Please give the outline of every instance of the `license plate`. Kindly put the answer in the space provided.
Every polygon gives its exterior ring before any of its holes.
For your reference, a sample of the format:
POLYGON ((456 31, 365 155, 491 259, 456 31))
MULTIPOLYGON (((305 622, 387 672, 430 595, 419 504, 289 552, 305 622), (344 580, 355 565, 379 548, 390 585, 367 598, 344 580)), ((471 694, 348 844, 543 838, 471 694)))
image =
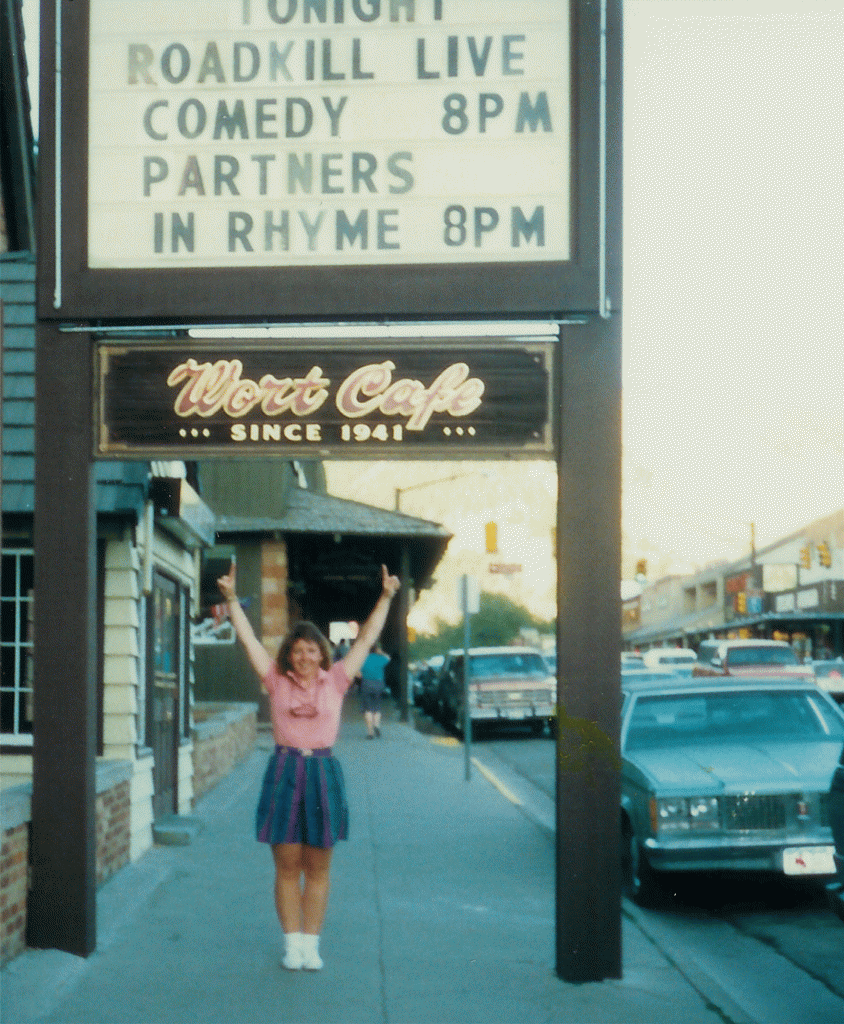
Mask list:
POLYGON ((523 719, 525 716, 525 711, 520 709, 509 709, 505 711, 505 716, 510 719, 514 720, 519 719, 523 719))
POLYGON ((824 846, 823 847, 801 848, 788 849, 783 851, 783 870, 786 875, 819 875, 834 874, 836 870, 833 857, 834 846, 824 846))

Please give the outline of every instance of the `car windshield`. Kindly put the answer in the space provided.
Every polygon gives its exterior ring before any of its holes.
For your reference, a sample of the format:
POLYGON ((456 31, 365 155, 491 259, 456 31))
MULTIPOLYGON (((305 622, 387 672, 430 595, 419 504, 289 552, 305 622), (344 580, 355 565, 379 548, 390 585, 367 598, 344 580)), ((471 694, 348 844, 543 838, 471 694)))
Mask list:
POLYGON ((768 738, 783 740, 841 739, 844 735, 844 721, 820 696, 804 691, 731 691, 660 695, 640 695, 635 703, 628 728, 625 746, 627 750, 660 747, 687 746, 699 743, 733 743, 739 740, 768 738))
POLYGON ((546 664, 538 653, 522 653, 514 652, 472 656, 470 660, 470 676, 477 678, 485 678, 507 676, 540 676, 544 677, 549 674, 546 664))
POLYGON ((796 655, 790 647, 740 647, 729 650, 726 661, 731 665, 797 665, 798 661, 796 655))

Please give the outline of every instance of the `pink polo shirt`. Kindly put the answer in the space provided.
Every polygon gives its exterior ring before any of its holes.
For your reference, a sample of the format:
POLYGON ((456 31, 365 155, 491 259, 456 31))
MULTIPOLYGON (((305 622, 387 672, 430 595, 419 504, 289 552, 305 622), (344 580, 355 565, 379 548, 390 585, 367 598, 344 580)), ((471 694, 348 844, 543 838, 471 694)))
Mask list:
POLYGON ((333 746, 339 733, 343 700, 350 684, 343 662, 338 660, 328 671, 320 669, 316 683, 308 691, 297 686, 294 675, 281 673, 274 663, 261 682, 269 695, 272 726, 276 744, 308 749, 316 749, 333 746))

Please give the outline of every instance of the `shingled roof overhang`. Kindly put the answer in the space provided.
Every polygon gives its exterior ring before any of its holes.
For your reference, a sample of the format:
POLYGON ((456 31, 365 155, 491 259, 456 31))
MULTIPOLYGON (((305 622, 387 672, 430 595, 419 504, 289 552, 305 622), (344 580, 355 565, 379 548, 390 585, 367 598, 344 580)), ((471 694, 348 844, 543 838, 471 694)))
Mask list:
POLYGON ((412 538, 423 538, 447 543, 452 534, 440 524, 329 495, 323 495, 303 489, 294 489, 290 492, 287 508, 279 518, 217 515, 218 532, 249 532, 280 531, 286 533, 337 533, 361 536, 376 536, 412 538))
POLYGON ((380 565, 385 562, 392 573, 400 573, 403 558, 407 558, 408 582, 418 591, 430 587, 433 573, 453 534, 440 524, 348 500, 295 488, 289 493, 286 510, 279 517, 218 515, 216 530, 219 541, 249 534, 283 535, 287 545, 289 580, 293 595, 302 600, 304 612, 323 619, 340 620, 360 617, 371 607, 380 586, 380 565))

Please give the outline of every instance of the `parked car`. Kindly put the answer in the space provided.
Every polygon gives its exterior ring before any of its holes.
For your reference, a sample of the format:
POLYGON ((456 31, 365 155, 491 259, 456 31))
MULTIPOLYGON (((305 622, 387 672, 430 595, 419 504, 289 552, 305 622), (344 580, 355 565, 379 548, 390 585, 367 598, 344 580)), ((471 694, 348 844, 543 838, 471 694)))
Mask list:
POLYGON ((745 871, 822 876, 834 873, 832 835, 827 818, 827 794, 844 737, 844 712, 810 680, 761 677, 723 678, 623 682, 621 741, 622 761, 621 831, 623 880, 626 893, 642 905, 655 902, 662 893, 662 871, 745 871))
POLYGON ((414 706, 420 706, 420 702, 422 691, 422 685, 421 678, 425 668, 424 663, 410 667, 408 675, 409 679, 408 695, 410 704, 414 706))
POLYGON ((698 657, 695 652, 688 648, 671 647, 673 648, 657 648, 646 651, 643 657, 644 663, 647 667, 656 668, 662 667, 667 668, 679 675, 691 676, 698 657))
POLYGON ((645 664, 643 656, 634 652, 621 652, 621 665, 622 669, 629 667, 644 667, 645 664))
MULTIPOLYGON (((520 722, 529 723, 537 734, 542 733, 554 714, 556 699, 556 682, 540 652, 531 648, 514 646, 469 648, 469 698, 472 723, 520 722)), ((463 673, 464 651, 458 648, 448 654, 440 675, 439 688, 440 716, 444 723, 462 729, 464 722, 464 690, 463 673)))
POLYGON ((829 795, 829 816, 835 847, 833 855, 837 874, 836 880, 827 885, 827 893, 830 906, 844 923, 844 749, 842 749, 840 760, 834 773, 829 795))
POLYGON ((844 704, 844 658, 840 657, 836 659, 814 661, 812 665, 817 683, 821 688, 830 694, 837 703, 844 704))
POLYGON ((743 675, 772 677, 777 676, 814 680, 814 673, 810 666, 801 664, 791 646, 783 641, 759 639, 739 640, 706 640, 701 643, 698 653, 698 660, 693 670, 693 676, 739 676, 743 675))
POLYGON ((621 684, 623 690, 626 683, 639 683, 667 681, 676 681, 680 676, 670 668, 664 667, 649 668, 644 665, 640 667, 621 667, 621 684))

